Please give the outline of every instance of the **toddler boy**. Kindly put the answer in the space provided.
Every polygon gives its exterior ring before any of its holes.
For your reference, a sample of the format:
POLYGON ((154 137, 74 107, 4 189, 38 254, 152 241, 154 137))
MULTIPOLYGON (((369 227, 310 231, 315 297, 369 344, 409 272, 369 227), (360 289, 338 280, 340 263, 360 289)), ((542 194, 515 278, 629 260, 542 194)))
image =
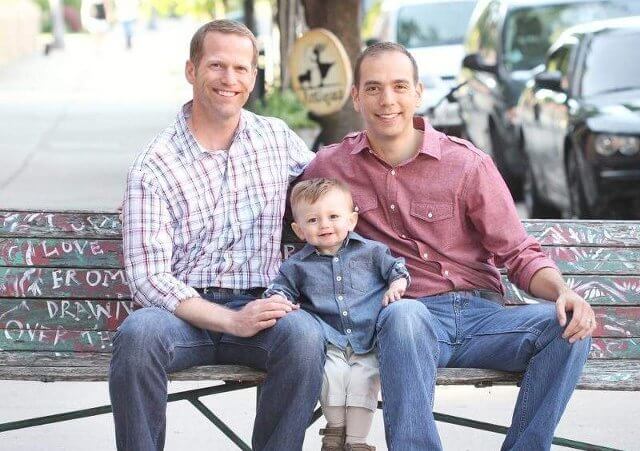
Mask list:
POLYGON ((382 307, 402 298, 410 279, 402 258, 394 258, 387 247, 381 243, 365 239, 353 231, 358 220, 349 189, 341 182, 329 179, 312 179, 297 184, 292 191, 291 204, 294 220, 292 227, 297 236, 308 244, 283 263, 278 276, 265 291, 264 297, 281 296, 298 303, 302 308, 314 314, 324 329, 327 345, 324 380, 320 401, 328 426, 320 431, 323 436, 322 451, 364 450, 371 451, 376 448, 365 443, 377 404, 380 383, 375 346, 375 330, 377 317, 382 307))

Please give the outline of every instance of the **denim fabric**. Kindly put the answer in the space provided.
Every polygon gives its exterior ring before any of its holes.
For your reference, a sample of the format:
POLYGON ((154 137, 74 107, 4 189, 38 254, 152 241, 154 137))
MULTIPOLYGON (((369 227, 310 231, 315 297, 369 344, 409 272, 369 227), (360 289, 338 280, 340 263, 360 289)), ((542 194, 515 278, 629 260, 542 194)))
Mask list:
MULTIPOLYGON (((163 449, 166 429, 167 374, 198 365, 225 364, 238 364, 268 371, 258 400, 252 442, 253 450, 301 450, 306 429, 309 423, 321 389, 325 354, 325 343, 322 329, 311 315, 304 311, 295 311, 278 320, 276 325, 249 338, 242 338, 195 328, 166 310, 155 307, 147 307, 134 312, 122 323, 113 340, 113 354, 110 367, 109 386, 114 418, 118 450, 147 451, 163 449)), ((213 293, 204 295, 210 300, 235 309, 252 300, 247 296, 229 297, 213 293)))
POLYGON ((495 302, 463 292, 452 292, 441 295, 395 302, 381 312, 377 327, 379 344, 378 349, 384 405, 384 420, 387 444, 390 451, 442 450, 432 411, 437 367, 481 368, 525 372, 511 425, 501 450, 537 451, 550 449, 553 433, 579 378, 590 347, 589 339, 572 344, 562 338, 563 328, 559 325, 553 303, 544 303, 513 308, 507 308, 495 302))
POLYGON ((299 302, 303 309, 315 315, 322 326, 328 341, 344 351, 349 344, 356 354, 364 354, 374 348, 376 320, 382 307, 383 295, 392 281, 402 277, 410 278, 402 258, 394 258, 384 244, 363 238, 354 232, 350 232, 345 242, 335 256, 321 255, 309 244, 282 264, 278 277, 269 285, 263 296, 267 297, 278 293, 295 302, 299 302))

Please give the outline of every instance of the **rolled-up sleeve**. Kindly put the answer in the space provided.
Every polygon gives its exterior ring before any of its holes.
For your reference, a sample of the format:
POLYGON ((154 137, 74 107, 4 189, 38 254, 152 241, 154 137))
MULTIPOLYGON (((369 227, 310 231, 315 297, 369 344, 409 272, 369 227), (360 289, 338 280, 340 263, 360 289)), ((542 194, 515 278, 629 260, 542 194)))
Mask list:
POLYGON ((132 168, 128 175, 126 194, 123 211, 123 250, 126 273, 134 300, 144 306, 157 306, 173 312, 182 300, 199 296, 195 290, 173 276, 171 270, 171 262, 173 250, 173 232, 170 215, 164 198, 146 174, 138 168, 132 168))
POLYGON ((405 264, 404 258, 397 258, 392 256, 389 249, 385 245, 380 245, 379 249, 380 269, 382 277, 386 280, 388 284, 398 279, 403 278, 407 279, 407 286, 409 286, 411 282, 410 274, 405 264))
POLYGON ((505 183, 490 157, 486 155, 479 159, 475 167, 471 170, 462 193, 463 199, 467 206, 467 215, 480 235, 484 247, 493 254, 496 267, 506 267, 509 280, 521 289, 528 291, 531 279, 538 270, 547 267, 558 269, 555 263, 544 254, 538 241, 526 233, 519 217, 510 193, 505 183))
POLYGON ((300 296, 300 294, 293 277, 289 270, 291 266, 285 261, 281 266, 278 274, 267 287, 263 294, 263 298, 267 298, 274 295, 278 294, 286 298, 292 302, 296 302, 300 296))

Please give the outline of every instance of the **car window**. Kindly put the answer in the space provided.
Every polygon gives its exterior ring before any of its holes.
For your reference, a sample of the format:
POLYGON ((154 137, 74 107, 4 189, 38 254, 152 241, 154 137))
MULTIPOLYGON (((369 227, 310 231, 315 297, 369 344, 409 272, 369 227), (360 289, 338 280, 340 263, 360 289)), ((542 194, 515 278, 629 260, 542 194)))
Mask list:
POLYGON ((465 50, 466 54, 478 54, 482 63, 489 65, 493 65, 497 64, 497 53, 498 35, 497 31, 500 18, 499 13, 499 3, 495 1, 487 4, 485 8, 478 17, 476 22, 470 30, 465 43, 465 50))
POLYGON ((608 33, 595 36, 588 46, 582 75, 581 90, 584 97, 610 92, 622 91, 630 89, 640 89, 640 40, 640 31, 630 32, 608 33))
POLYGON ((464 38, 468 22, 474 7, 475 1, 462 1, 457 2, 429 3, 410 5, 399 8, 397 23, 397 36, 398 42, 408 48, 461 44, 464 38))
POLYGON ((556 71, 561 73, 565 77, 568 73, 569 64, 572 46, 562 46, 556 50, 553 54, 549 56, 546 67, 547 72, 552 72, 556 71))
POLYGON ((571 26, 590 21, 609 18, 640 14, 640 0, 599 0, 597 1, 521 8, 515 9, 508 14, 505 20, 504 37, 504 51, 503 58, 505 67, 510 71, 523 70, 529 70, 544 62, 546 51, 564 30, 571 26))

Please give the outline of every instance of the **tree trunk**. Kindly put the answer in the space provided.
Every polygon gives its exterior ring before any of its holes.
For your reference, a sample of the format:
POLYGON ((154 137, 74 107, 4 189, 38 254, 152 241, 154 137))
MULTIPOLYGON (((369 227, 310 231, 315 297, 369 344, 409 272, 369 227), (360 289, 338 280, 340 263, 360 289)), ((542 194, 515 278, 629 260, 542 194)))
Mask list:
MULTIPOLYGON (((309 28, 324 28, 334 33, 342 43, 351 61, 352 69, 356 58, 361 49, 360 28, 360 0, 301 0, 305 10, 305 18, 309 28)), ((314 117, 323 129, 318 139, 319 143, 324 145, 339 142, 347 133, 362 129, 362 123, 359 115, 353 108, 352 103, 349 99, 342 110, 331 115, 314 117)))
POLYGON ((297 33, 301 31, 304 26, 303 9, 300 0, 277 0, 277 19, 280 38, 279 49, 281 58, 280 71, 280 90, 283 91, 290 88, 290 76, 288 62, 289 55, 292 53, 294 43, 297 37, 297 33))

